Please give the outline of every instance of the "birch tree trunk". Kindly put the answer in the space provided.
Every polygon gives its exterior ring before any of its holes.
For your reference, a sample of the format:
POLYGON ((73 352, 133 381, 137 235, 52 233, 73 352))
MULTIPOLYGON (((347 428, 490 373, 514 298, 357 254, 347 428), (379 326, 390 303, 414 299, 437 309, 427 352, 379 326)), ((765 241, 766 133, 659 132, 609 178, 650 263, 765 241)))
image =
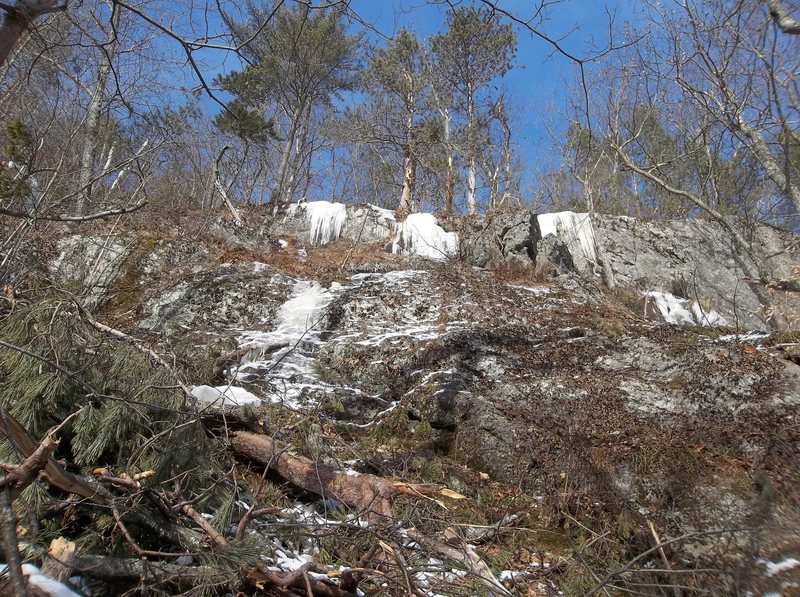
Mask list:
POLYGON ((476 190, 476 169, 475 148, 473 138, 474 133, 473 129, 474 121, 474 98, 470 87, 468 85, 467 96, 467 130, 469 137, 467 142, 469 158, 468 161, 468 185, 466 199, 468 211, 468 215, 474 215, 477 213, 476 190))
MULTIPOLYGON (((309 167, 310 169, 310 155, 307 156, 304 152, 307 143, 312 107, 311 103, 307 103, 304 108, 300 116, 300 121, 293 145, 293 150, 290 154, 289 163, 287 167, 289 172, 288 179, 285 186, 283 201, 287 203, 291 202, 297 186, 301 170, 308 156, 309 167)), ((307 191, 307 187, 303 194, 305 195, 307 191)))
POLYGON ((405 97, 406 109, 406 121, 405 142, 403 147, 404 159, 404 168, 402 193, 400 203, 397 211, 399 219, 403 219, 414 210, 414 192, 416 173, 416 167, 413 144, 414 104, 414 95, 410 93, 405 97))
POLYGON ((114 43, 108 43, 108 59, 101 65, 96 79, 94 91, 91 97, 84 123, 85 128, 79 180, 79 191, 77 209, 78 214, 84 213, 87 205, 92 197, 92 183, 97 133, 108 77, 111 70, 110 60, 114 52, 114 43))
POLYGON ((455 180, 453 152, 450 137, 451 136, 450 127, 451 117, 447 108, 440 109, 442 115, 444 127, 444 142, 447 152, 447 168, 445 180, 444 196, 445 208, 445 213, 449 215, 453 213, 454 184, 455 180))

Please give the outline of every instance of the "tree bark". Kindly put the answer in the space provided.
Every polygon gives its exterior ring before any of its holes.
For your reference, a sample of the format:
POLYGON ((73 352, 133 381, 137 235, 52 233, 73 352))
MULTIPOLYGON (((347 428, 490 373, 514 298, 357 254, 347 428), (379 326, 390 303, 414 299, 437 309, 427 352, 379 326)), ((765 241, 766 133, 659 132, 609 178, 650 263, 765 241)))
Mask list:
MULTIPOLYGON (((50 484, 63 490, 86 498, 97 504, 103 505, 107 503, 111 496, 108 492, 93 480, 89 480, 68 472, 50 456, 43 468, 47 480, 50 484)), ((34 454, 39 446, 31 437, 26 430, 14 417, 4 410, 0 409, 0 434, 6 436, 23 458, 27 459, 34 454)))
POLYGON ((298 100, 291 117, 290 127, 286 139, 285 139, 278 170, 278 180, 271 199, 271 203, 279 204, 286 201, 285 191, 291 154, 303 110, 303 106, 298 100))
POLYGON ((416 163, 411 153, 411 149, 407 146, 405 150, 404 167, 404 175, 402 193, 400 203, 397 210, 397 220, 401 220, 414 211, 413 198, 416 174, 416 163))
POLYGON ((90 99, 84 124, 84 144, 82 154, 79 181, 79 199, 77 208, 78 214, 83 214, 92 196, 92 178, 95 156, 97 132, 106 88, 117 46, 117 30, 119 26, 119 10, 115 10, 113 6, 109 6, 112 16, 111 29, 103 45, 102 62, 99 67, 95 83, 95 87, 90 99))
POLYGON ((58 10, 59 0, 20 0, 14 7, 3 7, 7 14, 0 28, 0 66, 5 65, 6 61, 23 34, 32 27, 34 21, 44 14, 58 10))
POLYGON ((275 471, 288 481, 305 490, 324 497, 332 497, 364 513, 369 521, 379 526, 387 526, 393 522, 392 502, 395 497, 404 494, 412 495, 441 494, 442 489, 435 485, 410 485, 367 474, 361 474, 337 470, 330 466, 317 463, 307 458, 290 453, 288 447, 267 436, 245 431, 238 431, 231 436, 231 446, 236 453, 262 464, 275 471))
POLYGON ((475 156, 476 150, 473 139, 474 133, 473 129, 474 123, 474 100, 470 87, 468 87, 467 96, 467 133, 469 137, 467 141, 469 155, 468 166, 468 184, 466 200, 467 200, 468 215, 474 215, 477 213, 476 190, 476 160, 475 156))
POLYGON ((773 18, 778 26, 784 33, 797 35, 800 34, 800 21, 789 16, 788 12, 781 2, 781 0, 764 0, 768 6, 771 17, 773 18))
MULTIPOLYGON (((230 147, 226 145, 222 149, 215 160, 213 170, 214 186, 220 194, 226 206, 232 215, 237 226, 241 227, 243 224, 239 213, 229 197, 228 190, 222 183, 220 175, 220 163, 224 154, 230 147)), ((211 204, 213 208, 213 200, 211 204)))

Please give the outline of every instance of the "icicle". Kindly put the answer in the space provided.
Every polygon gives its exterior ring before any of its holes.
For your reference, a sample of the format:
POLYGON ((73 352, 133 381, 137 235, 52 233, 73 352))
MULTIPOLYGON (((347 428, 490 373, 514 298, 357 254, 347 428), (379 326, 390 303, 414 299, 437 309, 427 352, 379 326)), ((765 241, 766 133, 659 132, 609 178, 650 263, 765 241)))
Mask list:
POLYGON ((595 248, 594 233, 592 222, 588 213, 577 213, 569 211, 538 215, 538 221, 542 237, 552 234, 568 242, 575 238, 579 240, 585 258, 593 263, 597 261, 595 248))
POLYGON ((315 202, 300 203, 289 206, 288 213, 294 215, 299 208, 304 210, 310 225, 309 241, 313 244, 326 244, 339 238, 347 218, 347 209, 344 204, 336 202, 332 203, 327 201, 313 201, 315 202))
POLYGON ((393 253, 409 255, 416 255, 433 259, 443 259, 456 254, 459 246, 458 234, 454 232, 446 232, 438 224, 437 220, 432 214, 424 213, 415 213, 409 215, 403 222, 397 225, 397 231, 392 248, 393 253))

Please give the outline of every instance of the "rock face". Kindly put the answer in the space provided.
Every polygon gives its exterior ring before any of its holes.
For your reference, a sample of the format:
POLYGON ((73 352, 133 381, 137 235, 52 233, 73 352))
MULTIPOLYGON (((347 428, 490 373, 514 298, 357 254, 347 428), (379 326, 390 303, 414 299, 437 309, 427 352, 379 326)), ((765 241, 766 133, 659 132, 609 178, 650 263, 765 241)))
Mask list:
POLYGON ((786 250, 796 238, 763 225, 752 231, 749 254, 744 254, 735 247, 729 234, 716 223, 702 220, 677 221, 661 224, 640 222, 632 218, 597 216, 594 221, 595 239, 605 276, 610 285, 663 290, 701 303, 707 301, 713 309, 723 314, 730 325, 742 329, 770 329, 786 324, 786 318, 800 309, 800 304, 789 294, 768 290, 760 280, 764 274, 772 279, 799 279, 800 259, 796 250, 786 250), (771 306, 776 312, 768 312, 771 306))
MULTIPOLYGON (((503 210, 475 218, 441 218, 443 229, 459 235, 459 255, 470 263, 482 267, 500 265, 533 269, 542 275, 555 276, 572 273, 599 280, 609 288, 625 288, 635 291, 669 293, 705 311, 719 313, 719 322, 741 329, 785 329, 797 324, 796 313, 800 311, 800 301, 795 294, 768 287, 769 280, 798 280, 800 273, 800 251, 795 236, 762 225, 749 231, 750 245, 746 252, 734 246, 730 234, 716 222, 696 219, 654 223, 638 221, 633 218, 563 212, 556 214, 537 214, 524 210, 503 210)), ((337 217, 326 202, 316 202, 309 207, 297 206, 276 221, 275 229, 306 242, 328 241, 338 238, 368 242, 383 241, 388 251, 397 230, 393 213, 370 206, 342 207, 337 217), (328 214, 330 222, 322 235, 313 214, 328 214)), ((709 319, 701 317, 698 321, 706 323, 709 319)))
POLYGON ((78 288, 88 306, 96 307, 103 301, 109 288, 119 273, 126 259, 137 245, 137 239, 133 236, 116 234, 105 236, 71 236, 60 239, 56 244, 57 257, 50 262, 50 267, 59 282, 75 284, 78 288))
MULTIPOLYGON (((610 520, 657 520, 674 535, 693 530, 748 526, 760 495, 749 476, 754 461, 772 477, 780 496, 793 496, 800 478, 791 461, 799 446, 792 422, 800 405, 800 367, 713 331, 652 322, 598 291, 599 267, 614 284, 668 288, 723 299, 741 287, 729 309, 744 310, 745 266, 737 263, 722 234, 703 222, 653 226, 617 218, 597 218, 593 232, 594 261, 587 255, 587 237, 542 236, 538 217, 524 213, 462 226, 462 251, 473 263, 509 262, 551 268, 562 276, 546 284, 530 278, 510 279, 465 263, 429 262, 420 267, 390 256, 372 274, 339 268, 327 280, 314 276, 314 268, 286 270, 308 260, 329 264, 337 253, 336 246, 275 249, 256 262, 240 252, 231 262, 211 259, 217 239, 158 241, 146 252, 120 257, 128 243, 118 242, 114 272, 101 283, 136 305, 118 316, 136 332, 167 343, 187 341, 231 355, 216 379, 191 379, 198 396, 214 395, 215 385, 269 406, 313 415, 351 441, 378 437, 382 445, 371 465, 384 472, 416 458, 439 458, 511 485, 572 517, 599 511, 610 520)), ((384 224, 372 220, 374 208, 360 208, 361 226, 357 238, 386 239, 384 224)), ((790 497, 779 497, 782 503, 765 506, 780 530, 795 513, 790 497)), ((775 530, 772 546, 788 558, 791 533, 775 530)), ((292 218, 289 234, 310 239, 311 231, 292 218)), ((769 254, 785 241, 776 235, 757 250, 769 254)), ((342 222, 340 235, 355 233, 349 217, 342 222)), ((698 539, 695 554, 714 548, 698 539)), ((70 271, 64 256, 59 271, 70 271)))
POLYGON ((395 231, 393 212, 369 205, 347 206, 342 204, 323 202, 298 203, 283 212, 276 214, 271 231, 278 237, 284 236, 315 244, 324 244, 339 239, 368 243, 383 241, 390 244, 395 231))

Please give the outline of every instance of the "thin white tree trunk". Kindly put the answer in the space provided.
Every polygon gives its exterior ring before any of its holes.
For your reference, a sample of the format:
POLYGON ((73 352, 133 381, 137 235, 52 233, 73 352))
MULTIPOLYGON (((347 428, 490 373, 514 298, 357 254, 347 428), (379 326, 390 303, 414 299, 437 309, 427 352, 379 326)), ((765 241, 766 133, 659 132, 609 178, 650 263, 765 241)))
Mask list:
POLYGON ((220 163, 224 154, 229 148, 229 146, 224 146, 215 160, 213 173, 214 185, 217 190, 220 194, 226 206, 232 215, 237 226, 241 227, 243 224, 240 214, 234 205, 229 196, 228 190, 222 183, 220 175, 220 163))
POLYGON ((413 94, 409 93, 405 98, 406 108, 406 122, 405 141, 403 149, 404 157, 403 185, 400 203, 397 211, 399 219, 403 219, 414 210, 414 192, 416 173, 416 166, 413 145, 413 137, 414 111, 413 113, 414 99, 413 94))
POLYGON ((289 174, 288 170, 295 139, 303 109, 302 104, 298 101, 291 116, 291 120, 289 130, 286 139, 285 138, 278 171, 278 179, 271 202, 277 203, 281 203, 285 201, 285 191, 289 174))
POLYGON ((468 160, 468 182, 466 199, 469 216, 477 214, 476 189, 476 161, 475 156, 476 150, 473 139, 474 135, 473 127, 474 123, 474 99, 470 88, 468 85, 467 94, 467 130, 469 137, 467 142, 469 159, 468 160))

